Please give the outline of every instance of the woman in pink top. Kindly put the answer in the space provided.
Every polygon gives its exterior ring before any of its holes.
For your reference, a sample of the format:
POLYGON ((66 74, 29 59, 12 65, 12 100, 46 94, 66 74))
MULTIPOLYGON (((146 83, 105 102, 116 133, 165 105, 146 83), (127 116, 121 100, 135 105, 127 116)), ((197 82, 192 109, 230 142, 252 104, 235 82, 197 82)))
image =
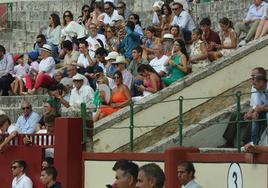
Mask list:
POLYGON ((131 99, 135 102, 138 101, 145 96, 155 93, 161 89, 161 79, 157 72, 149 65, 147 64, 141 64, 138 68, 138 72, 143 78, 143 84, 141 85, 135 85, 139 91, 143 93, 143 95, 141 96, 134 97, 131 99))

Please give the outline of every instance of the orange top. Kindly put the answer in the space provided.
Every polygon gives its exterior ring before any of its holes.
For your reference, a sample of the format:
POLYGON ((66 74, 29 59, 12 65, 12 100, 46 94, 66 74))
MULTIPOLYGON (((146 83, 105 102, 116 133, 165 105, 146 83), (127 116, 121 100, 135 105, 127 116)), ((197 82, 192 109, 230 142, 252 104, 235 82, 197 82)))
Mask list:
MULTIPOLYGON (((120 91, 112 93, 111 100, 112 103, 121 103, 127 101, 128 99, 123 90, 120 91)), ((101 111, 104 115, 108 115, 113 113, 121 109, 121 107, 115 108, 114 108, 111 106, 107 107, 100 107, 101 111)))

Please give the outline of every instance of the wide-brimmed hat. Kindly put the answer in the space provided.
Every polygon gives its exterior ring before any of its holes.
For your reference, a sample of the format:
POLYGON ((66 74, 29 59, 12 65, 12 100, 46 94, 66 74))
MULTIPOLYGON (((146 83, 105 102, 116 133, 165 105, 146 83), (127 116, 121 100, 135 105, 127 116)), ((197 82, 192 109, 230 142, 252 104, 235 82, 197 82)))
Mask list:
POLYGON ((118 52, 114 51, 113 51, 109 53, 107 57, 105 57, 105 60, 109 60, 114 59, 114 61, 117 57, 118 56, 119 56, 118 52))
POLYGON ((84 80, 84 78, 81 74, 77 74, 71 78, 74 80, 84 80))
POLYGON ((48 51, 46 52, 52 53, 52 47, 48 44, 44 44, 41 48, 41 50, 48 51))
POLYGON ((126 64, 127 62, 124 56, 120 55, 118 56, 117 57, 115 62, 112 63, 115 64, 126 64))
POLYGON ((24 56, 24 54, 18 53, 14 55, 13 54, 13 59, 14 63, 19 59, 24 56))

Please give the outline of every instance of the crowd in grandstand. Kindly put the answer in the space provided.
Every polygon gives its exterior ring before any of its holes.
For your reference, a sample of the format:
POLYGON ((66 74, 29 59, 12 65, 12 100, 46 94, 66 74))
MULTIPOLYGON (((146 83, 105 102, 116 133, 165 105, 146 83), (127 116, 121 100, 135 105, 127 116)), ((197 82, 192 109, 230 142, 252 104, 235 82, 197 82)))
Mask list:
POLYGON ((126 106, 132 101, 136 102, 178 81, 188 74, 199 71, 211 64, 216 60, 233 52, 238 46, 242 46, 252 40, 264 36, 268 31, 267 27, 268 5, 264 0, 254 0, 250 6, 244 20, 235 24, 225 16, 219 20, 220 32, 213 31, 210 18, 202 18, 199 24, 193 20, 188 3, 193 2, 184 0, 165 1, 157 1, 152 5, 153 12, 151 24, 144 29, 141 24, 139 15, 129 10, 125 2, 119 1, 106 0, 103 2, 98 1, 83 6, 79 17, 75 18, 70 10, 66 10, 60 20, 60 15, 52 13, 48 19, 48 25, 41 28, 34 44, 33 51, 20 53, 12 55, 6 51, 4 46, 0 44, 0 92, 2 96, 15 95, 49 94, 48 98, 44 106, 44 113, 41 118, 37 113, 32 112, 31 104, 26 102, 21 105, 24 114, 17 119, 16 127, 20 130, 12 132, 27 133, 35 133, 46 127, 44 123, 50 123, 63 112, 76 108, 80 108, 81 103, 85 103, 89 107, 95 107, 94 122, 117 111, 126 106), (29 127, 23 122, 32 123, 29 127), (242 31, 246 35, 241 35, 242 31))

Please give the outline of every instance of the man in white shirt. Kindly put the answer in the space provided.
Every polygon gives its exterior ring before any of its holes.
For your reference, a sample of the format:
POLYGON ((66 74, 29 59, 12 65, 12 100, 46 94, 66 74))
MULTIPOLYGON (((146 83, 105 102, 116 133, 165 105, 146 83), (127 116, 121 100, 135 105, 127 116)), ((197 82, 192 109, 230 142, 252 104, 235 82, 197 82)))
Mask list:
POLYGON ((195 169, 193 163, 189 162, 185 162, 180 164, 177 166, 177 172, 178 178, 180 182, 181 186, 181 188, 203 188, 199 184, 194 181, 195 175, 195 169))
POLYGON ((105 13, 104 14, 103 23, 106 25, 114 25, 115 23, 115 21, 119 20, 123 17, 119 15, 117 10, 115 10, 115 7, 113 3, 108 1, 104 3, 104 9, 105 13))
POLYGON ((239 46, 243 46, 253 38, 255 34, 260 21, 266 14, 266 11, 267 3, 262 0, 254 0, 252 5, 249 7, 246 18, 241 22, 236 23, 234 27, 236 33, 238 37, 239 37, 242 32, 245 32, 246 34, 246 35, 245 39, 240 42, 239 45, 239 46))
POLYGON ((185 41, 187 41, 191 40, 191 34, 192 30, 196 28, 195 24, 192 17, 191 16, 188 12, 183 9, 183 5, 181 3, 175 2, 174 2, 172 6, 172 9, 175 15, 171 24, 172 25, 176 25, 180 27, 185 41))
POLYGON ((81 74, 85 74, 84 73, 89 71, 89 69, 92 69, 93 70, 94 65, 95 67, 95 63, 92 59, 89 53, 88 46, 88 42, 86 41, 80 41, 79 46, 79 50, 80 54, 78 58, 77 65, 78 67, 79 65, 79 71, 81 74))
POLYGON ((16 160, 12 162, 12 166, 11 167, 14 178, 12 182, 12 188, 33 188, 33 183, 29 177, 25 174, 26 164, 27 163, 23 160, 16 160))
POLYGON ((80 108, 81 104, 82 103, 86 103, 87 107, 88 106, 91 104, 92 104, 94 96, 94 92, 92 88, 88 85, 83 85, 83 77, 79 74, 78 74, 73 77, 73 80, 75 88, 72 89, 69 103, 71 107, 80 108))
POLYGON ((97 28, 96 24, 92 23, 89 26, 89 31, 90 29, 91 36, 89 36, 86 40, 88 43, 88 47, 89 53, 92 59, 95 57, 95 52, 98 48, 103 47, 107 46, 106 45, 106 39, 104 35, 100 34, 97 33, 97 28))
POLYGON ((168 74, 167 67, 166 69, 165 65, 169 58, 168 56, 164 55, 164 50, 162 45, 158 44, 156 44, 153 49, 154 50, 155 58, 150 61, 150 64, 161 77, 165 75, 167 72, 168 74))

